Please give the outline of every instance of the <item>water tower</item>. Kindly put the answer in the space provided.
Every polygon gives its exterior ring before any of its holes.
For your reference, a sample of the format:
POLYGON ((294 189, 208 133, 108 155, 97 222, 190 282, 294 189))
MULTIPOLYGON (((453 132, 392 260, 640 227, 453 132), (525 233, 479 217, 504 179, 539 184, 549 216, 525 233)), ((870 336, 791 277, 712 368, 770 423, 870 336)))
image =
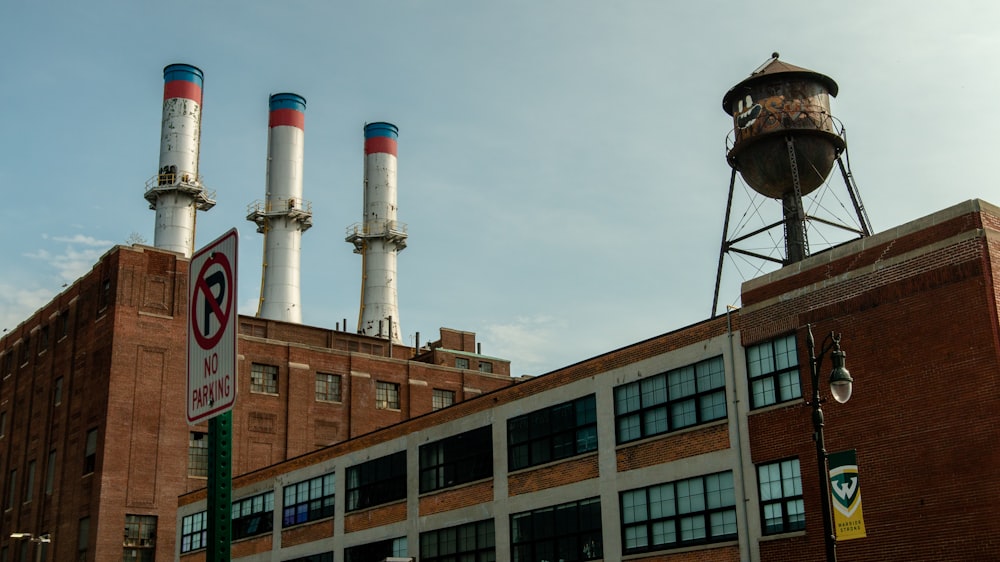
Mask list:
POLYGON ((727 143, 727 159, 732 169, 712 314, 716 314, 724 257, 730 252, 783 265, 799 262, 809 256, 808 228, 809 222, 817 222, 853 233, 861 237, 871 235, 871 227, 845 159, 847 144, 843 129, 830 113, 830 97, 838 94, 837 83, 828 76, 780 61, 778 53, 773 53, 770 59, 725 94, 722 102, 723 110, 732 117, 734 126, 727 143), (782 201, 782 219, 746 234, 730 237, 729 227, 737 171, 751 189, 765 197, 782 201), (846 217, 822 218, 808 214, 803 204, 803 197, 823 187, 835 163, 839 167, 856 215, 857 224, 849 224, 846 217), (779 258, 737 246, 779 226, 783 228, 785 255, 779 258))

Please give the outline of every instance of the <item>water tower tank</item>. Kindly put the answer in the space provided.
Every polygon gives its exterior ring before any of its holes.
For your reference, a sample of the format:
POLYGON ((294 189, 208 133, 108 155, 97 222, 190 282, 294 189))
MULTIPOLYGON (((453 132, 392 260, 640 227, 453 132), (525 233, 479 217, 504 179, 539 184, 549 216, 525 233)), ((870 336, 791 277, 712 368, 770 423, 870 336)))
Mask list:
POLYGON ((838 155, 847 145, 837 133, 830 109, 829 96, 836 96, 838 89, 836 82, 824 75, 777 60, 779 53, 774 53, 771 59, 748 77, 730 89, 723 98, 723 109, 734 119, 734 140, 726 158, 754 190, 770 198, 783 199, 794 192, 796 171, 801 196, 812 192, 825 181, 838 155))

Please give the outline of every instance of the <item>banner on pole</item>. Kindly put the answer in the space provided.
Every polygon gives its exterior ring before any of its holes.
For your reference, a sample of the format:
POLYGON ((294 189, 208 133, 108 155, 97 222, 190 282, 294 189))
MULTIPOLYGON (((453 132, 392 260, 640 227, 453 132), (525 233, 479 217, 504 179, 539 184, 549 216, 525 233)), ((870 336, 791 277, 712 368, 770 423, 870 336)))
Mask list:
POLYGON ((836 535, 838 541, 867 537, 863 516, 859 480, 859 475, 855 449, 829 454, 828 459, 829 474, 836 535))

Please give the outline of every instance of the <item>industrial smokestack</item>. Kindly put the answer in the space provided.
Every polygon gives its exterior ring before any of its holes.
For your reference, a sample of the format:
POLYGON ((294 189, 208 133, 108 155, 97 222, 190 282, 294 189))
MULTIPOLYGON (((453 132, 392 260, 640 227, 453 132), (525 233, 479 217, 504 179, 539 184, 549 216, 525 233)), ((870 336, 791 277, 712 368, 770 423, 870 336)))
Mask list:
POLYGON ((385 338, 401 345, 397 296, 397 254, 406 247, 406 225, 397 221, 397 148, 398 128, 391 123, 377 122, 364 126, 365 143, 364 194, 364 223, 350 226, 345 240, 354 244, 355 252, 362 255, 363 270, 361 306, 357 333, 385 338))
POLYGON ((257 317, 301 324, 300 276, 301 235, 312 226, 311 203, 302 199, 305 98, 294 93, 279 93, 271 96, 269 102, 268 158, 265 202, 257 201, 251 204, 247 218, 257 224, 257 231, 264 234, 263 276, 257 317))
POLYGON ((147 182, 145 198, 156 213, 154 247, 181 253, 186 257, 193 255, 195 235, 196 210, 206 211, 215 205, 214 192, 207 192, 202 185, 198 170, 199 163, 203 72, 195 66, 184 64, 172 64, 164 68, 164 99, 163 103, 159 168, 157 175, 147 182))

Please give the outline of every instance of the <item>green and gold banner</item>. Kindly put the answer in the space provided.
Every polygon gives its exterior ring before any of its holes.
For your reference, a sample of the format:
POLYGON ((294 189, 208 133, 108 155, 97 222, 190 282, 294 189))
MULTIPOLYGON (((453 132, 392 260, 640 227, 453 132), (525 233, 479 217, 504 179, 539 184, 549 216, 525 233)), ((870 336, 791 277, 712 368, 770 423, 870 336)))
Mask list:
POLYGON ((828 454, 828 462, 831 494, 833 507, 836 538, 840 541, 867 537, 863 518, 858 469, 855 449, 828 454))

